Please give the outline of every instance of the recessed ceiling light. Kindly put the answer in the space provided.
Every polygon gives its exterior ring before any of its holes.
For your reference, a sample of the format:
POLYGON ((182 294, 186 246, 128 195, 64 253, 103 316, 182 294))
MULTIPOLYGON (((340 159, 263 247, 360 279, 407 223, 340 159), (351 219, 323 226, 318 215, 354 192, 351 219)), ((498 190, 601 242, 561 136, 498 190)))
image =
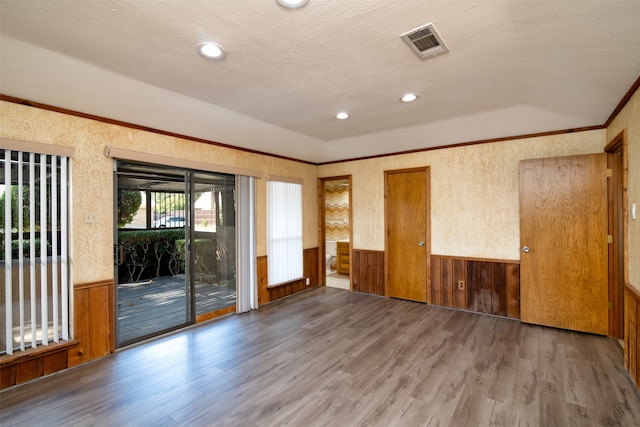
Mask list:
POLYGON ((337 119, 342 120, 349 118, 349 114, 345 112, 341 112, 336 115, 336 117, 337 119))
POLYGON ((309 0, 277 0, 278 4, 279 4, 284 7, 289 8, 299 8, 307 4, 309 0))
POLYGON ((418 99, 418 95, 412 93, 408 93, 403 96, 402 96, 400 100, 407 103, 410 102, 412 102, 418 99))
POLYGON ((203 43, 198 46, 198 52, 203 56, 207 58, 218 59, 222 59, 225 55, 225 51, 218 45, 214 43, 203 43))

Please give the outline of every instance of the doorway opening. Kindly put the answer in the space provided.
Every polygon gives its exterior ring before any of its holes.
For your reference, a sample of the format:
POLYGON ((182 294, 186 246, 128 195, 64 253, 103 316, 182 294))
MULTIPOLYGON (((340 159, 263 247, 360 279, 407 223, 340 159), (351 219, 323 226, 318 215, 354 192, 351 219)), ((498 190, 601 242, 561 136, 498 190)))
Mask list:
POLYGON ((221 173, 202 172, 162 166, 117 161, 115 174, 116 184, 115 207, 117 220, 115 238, 116 243, 115 270, 117 311, 116 316, 116 345, 121 347, 207 319, 235 311, 236 299, 236 233, 235 176, 221 173))
POLYGON ((340 177, 324 178, 320 180, 320 187, 321 201, 320 205, 321 233, 320 239, 321 243, 321 253, 325 254, 321 259, 321 270, 324 277, 326 286, 350 290, 351 227, 351 176, 340 177))

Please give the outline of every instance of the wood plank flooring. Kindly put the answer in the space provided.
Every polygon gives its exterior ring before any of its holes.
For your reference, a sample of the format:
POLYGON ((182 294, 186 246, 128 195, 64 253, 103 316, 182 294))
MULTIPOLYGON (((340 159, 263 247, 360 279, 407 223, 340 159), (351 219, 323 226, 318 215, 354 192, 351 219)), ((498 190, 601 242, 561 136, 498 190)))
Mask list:
POLYGON ((640 400, 624 373, 622 353, 617 343, 609 338, 528 325, 510 319, 470 313, 324 287, 314 289, 280 300, 251 313, 229 316, 122 350, 113 356, 1 392, 0 424, 4 427, 23 425, 108 426, 447 426, 640 426, 640 400))

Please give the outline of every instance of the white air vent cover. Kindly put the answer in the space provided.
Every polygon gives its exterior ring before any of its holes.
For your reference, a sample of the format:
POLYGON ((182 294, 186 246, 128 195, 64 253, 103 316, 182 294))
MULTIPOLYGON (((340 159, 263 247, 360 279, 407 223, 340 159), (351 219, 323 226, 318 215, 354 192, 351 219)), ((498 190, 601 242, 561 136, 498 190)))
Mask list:
POLYGON ((401 35, 402 38, 421 59, 425 59, 449 52, 449 50, 446 46, 432 23, 430 23, 410 31, 401 35))

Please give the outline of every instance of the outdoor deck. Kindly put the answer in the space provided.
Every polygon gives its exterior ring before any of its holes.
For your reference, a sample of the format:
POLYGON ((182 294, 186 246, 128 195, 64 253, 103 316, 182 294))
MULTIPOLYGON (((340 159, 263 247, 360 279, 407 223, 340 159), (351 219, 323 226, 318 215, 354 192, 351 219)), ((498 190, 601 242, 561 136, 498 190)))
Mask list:
MULTIPOLYGON (((185 275, 177 275, 157 278, 141 282, 118 284, 118 317, 117 321, 118 343, 125 343, 140 337, 155 333, 187 322, 185 306, 188 302, 185 292, 185 275)), ((196 314, 198 315, 215 311, 236 304, 236 289, 209 283, 196 282, 196 314)))

